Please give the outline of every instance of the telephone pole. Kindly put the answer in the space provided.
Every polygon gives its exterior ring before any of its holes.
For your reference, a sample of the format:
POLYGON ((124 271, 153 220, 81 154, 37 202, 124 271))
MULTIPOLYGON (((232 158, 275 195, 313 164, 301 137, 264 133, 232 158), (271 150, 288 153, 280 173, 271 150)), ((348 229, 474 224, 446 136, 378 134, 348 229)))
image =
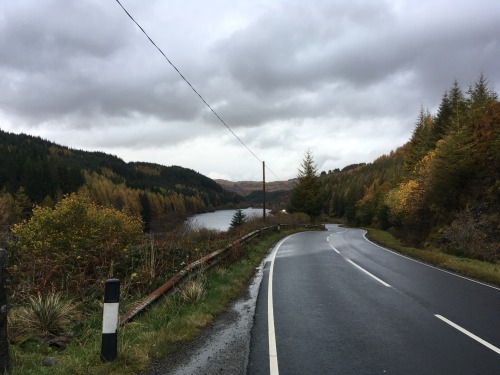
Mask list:
POLYGON ((265 221, 266 217, 266 200, 265 183, 265 161, 261 162, 263 163, 263 218, 265 221))

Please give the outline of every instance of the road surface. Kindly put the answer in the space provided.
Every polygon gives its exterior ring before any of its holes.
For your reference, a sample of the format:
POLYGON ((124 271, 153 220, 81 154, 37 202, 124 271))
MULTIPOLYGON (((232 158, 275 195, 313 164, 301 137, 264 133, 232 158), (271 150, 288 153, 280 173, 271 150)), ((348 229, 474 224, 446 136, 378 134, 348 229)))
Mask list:
POLYGON ((363 230, 341 228, 336 225, 327 225, 328 231, 299 233, 288 237, 278 244, 265 266, 254 317, 247 370, 248 374, 388 374, 500 374, 500 290, 423 264, 384 249, 366 240, 363 230))

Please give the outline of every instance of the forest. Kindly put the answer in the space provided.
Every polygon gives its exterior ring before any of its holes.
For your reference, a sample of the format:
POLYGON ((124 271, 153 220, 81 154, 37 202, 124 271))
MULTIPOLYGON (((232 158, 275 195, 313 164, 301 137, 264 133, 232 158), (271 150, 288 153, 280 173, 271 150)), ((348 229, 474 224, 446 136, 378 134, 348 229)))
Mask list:
POLYGON ((30 217, 34 205, 53 207, 65 195, 77 192, 90 196, 95 203, 113 208, 142 218, 146 231, 155 230, 163 231, 183 220, 189 215, 238 204, 242 198, 236 194, 225 190, 212 180, 192 170, 176 166, 165 166, 149 163, 127 163, 117 157, 100 152, 89 152, 71 149, 39 138, 23 134, 13 134, 0 130, 0 232, 5 234, 12 225, 30 217))
POLYGON ((325 201, 324 212, 331 217, 345 219, 350 225, 374 227, 387 230, 410 245, 434 248, 449 253, 498 263, 500 255, 500 106, 497 93, 490 88, 482 73, 478 80, 464 92, 457 81, 443 94, 437 112, 433 114, 422 108, 419 114, 410 140, 400 148, 380 157, 372 163, 349 166, 341 171, 337 170, 322 174, 325 201))

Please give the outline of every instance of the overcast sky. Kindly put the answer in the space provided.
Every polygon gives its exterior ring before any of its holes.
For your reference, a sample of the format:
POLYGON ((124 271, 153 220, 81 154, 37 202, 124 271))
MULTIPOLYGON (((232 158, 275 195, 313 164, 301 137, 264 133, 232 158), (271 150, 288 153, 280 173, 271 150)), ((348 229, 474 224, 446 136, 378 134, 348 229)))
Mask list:
POLYGON ((320 171, 342 168, 351 163, 369 162, 405 143, 410 137, 421 106, 434 114, 443 94, 457 79, 464 91, 483 73, 496 93, 500 90, 500 0, 494 0, 200 0, 120 0, 170 59, 257 158, 217 119, 133 23, 114 0, 2 0, 0 4, 0 127, 6 131, 31 134, 72 148, 103 151, 130 161, 144 161, 190 168, 210 177, 237 181, 262 179, 262 159, 271 170, 266 172, 267 181, 294 178, 306 151, 311 150, 320 171))

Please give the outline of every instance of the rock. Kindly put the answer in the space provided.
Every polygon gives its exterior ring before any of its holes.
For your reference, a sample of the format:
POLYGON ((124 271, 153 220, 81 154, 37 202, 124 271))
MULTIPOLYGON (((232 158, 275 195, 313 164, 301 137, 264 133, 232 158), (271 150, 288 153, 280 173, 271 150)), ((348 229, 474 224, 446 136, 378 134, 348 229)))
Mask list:
POLYGON ((55 357, 46 357, 43 361, 43 365, 48 367, 53 366, 56 364, 57 360, 55 357))
POLYGON ((49 345, 52 346, 56 347, 60 349, 65 349, 68 345, 70 341, 69 337, 65 336, 60 336, 54 338, 49 341, 49 345))

